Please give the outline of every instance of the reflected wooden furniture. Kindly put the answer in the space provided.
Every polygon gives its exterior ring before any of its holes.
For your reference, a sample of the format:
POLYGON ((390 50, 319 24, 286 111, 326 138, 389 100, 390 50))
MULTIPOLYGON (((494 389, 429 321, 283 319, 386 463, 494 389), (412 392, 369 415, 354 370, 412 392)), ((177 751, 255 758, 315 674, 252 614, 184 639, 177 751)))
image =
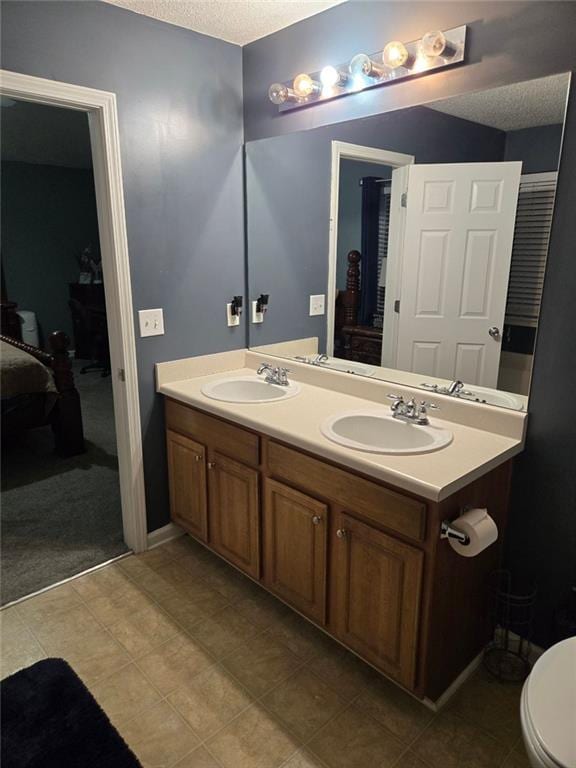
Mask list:
POLYGON ((336 301, 334 351, 336 357, 377 366, 381 365, 382 349, 382 329, 358 324, 358 315, 360 302, 361 254, 355 250, 348 252, 348 261, 346 290, 339 292, 336 301))
POLYGON ((474 558, 461 558, 439 536, 441 520, 456 518, 466 506, 488 507, 501 532, 505 529, 511 462, 502 465, 438 504, 402 491, 352 470, 167 398, 165 404, 172 519, 192 535, 370 664, 420 698, 437 699, 482 650, 493 633, 490 574, 499 566, 500 542, 474 558))
POLYGON ((85 451, 81 405, 79 394, 74 384, 74 379, 69 352, 70 340, 64 332, 56 331, 49 336, 50 354, 21 341, 2 335, 0 339, 27 353, 51 370, 57 393, 33 393, 21 395, 2 401, 2 430, 5 439, 12 434, 29 429, 50 425, 54 434, 56 452, 63 456, 77 455, 85 451))

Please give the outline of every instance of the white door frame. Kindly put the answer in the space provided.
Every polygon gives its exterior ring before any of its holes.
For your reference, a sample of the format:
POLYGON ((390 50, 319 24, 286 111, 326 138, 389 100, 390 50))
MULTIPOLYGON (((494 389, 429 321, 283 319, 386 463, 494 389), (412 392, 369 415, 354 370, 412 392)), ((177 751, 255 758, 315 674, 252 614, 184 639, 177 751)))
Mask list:
POLYGON ((326 351, 329 356, 333 356, 334 344, 335 312, 337 261, 339 192, 340 164, 341 159, 349 159, 371 163, 378 163, 396 168, 415 163, 415 156, 339 141, 331 141, 331 183, 330 206, 330 226, 328 260, 327 313, 327 334, 326 351))
POLYGON ((0 92, 4 95, 22 100, 83 111, 88 114, 99 227, 109 333, 113 391, 124 538, 128 547, 137 553, 147 549, 147 534, 142 443, 132 298, 124 202, 116 97, 113 93, 36 77, 0 70, 0 92))

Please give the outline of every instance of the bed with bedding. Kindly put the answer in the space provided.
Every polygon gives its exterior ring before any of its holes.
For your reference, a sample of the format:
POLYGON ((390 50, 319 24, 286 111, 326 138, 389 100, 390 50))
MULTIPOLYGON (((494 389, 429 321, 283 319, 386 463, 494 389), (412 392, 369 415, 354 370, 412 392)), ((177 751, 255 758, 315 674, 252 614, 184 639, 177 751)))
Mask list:
POLYGON ((76 455, 85 451, 80 400, 74 384, 73 373, 68 353, 69 339, 62 331, 52 333, 49 341, 52 352, 48 353, 10 337, 0 334, 0 375, 1 413, 3 440, 9 440, 11 436, 24 430, 50 425, 54 434, 56 452, 64 456, 76 455))

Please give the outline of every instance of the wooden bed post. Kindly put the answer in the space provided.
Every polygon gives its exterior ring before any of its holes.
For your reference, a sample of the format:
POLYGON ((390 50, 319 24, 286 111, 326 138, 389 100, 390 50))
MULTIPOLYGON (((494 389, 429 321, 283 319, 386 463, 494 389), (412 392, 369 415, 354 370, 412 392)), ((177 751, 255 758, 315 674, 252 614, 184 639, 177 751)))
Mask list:
POLYGON ((64 456, 76 455, 85 451, 81 407, 79 393, 75 387, 71 361, 68 352, 70 340, 63 331, 57 331, 50 334, 49 341, 53 359, 52 368, 56 387, 59 393, 59 398, 54 410, 52 421, 52 427, 54 434, 57 453, 64 456))
POLYGON ((346 294, 344 298, 344 325, 356 325, 359 305, 360 287, 360 268, 361 254, 357 250, 353 250, 348 253, 347 259, 348 261, 346 289, 346 294))

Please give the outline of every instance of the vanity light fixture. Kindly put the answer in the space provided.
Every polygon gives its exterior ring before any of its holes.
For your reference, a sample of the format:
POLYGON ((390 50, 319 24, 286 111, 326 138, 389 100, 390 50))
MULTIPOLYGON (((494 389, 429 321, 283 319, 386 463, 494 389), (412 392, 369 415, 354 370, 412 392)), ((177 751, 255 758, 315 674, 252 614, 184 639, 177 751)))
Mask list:
POLYGON ((391 69, 396 69, 400 67, 404 67, 408 69, 412 67, 416 58, 409 53, 405 45, 399 41, 392 41, 387 44, 384 49, 382 55, 382 60, 385 66, 391 69))
POLYGON ((466 37, 466 25, 448 30, 436 30, 427 32, 419 39, 407 43, 397 40, 387 43, 383 50, 372 54, 358 53, 348 62, 334 66, 328 65, 318 72, 300 73, 292 81, 272 84, 268 92, 269 98, 281 112, 347 95, 375 87, 426 74, 464 62, 466 37))

